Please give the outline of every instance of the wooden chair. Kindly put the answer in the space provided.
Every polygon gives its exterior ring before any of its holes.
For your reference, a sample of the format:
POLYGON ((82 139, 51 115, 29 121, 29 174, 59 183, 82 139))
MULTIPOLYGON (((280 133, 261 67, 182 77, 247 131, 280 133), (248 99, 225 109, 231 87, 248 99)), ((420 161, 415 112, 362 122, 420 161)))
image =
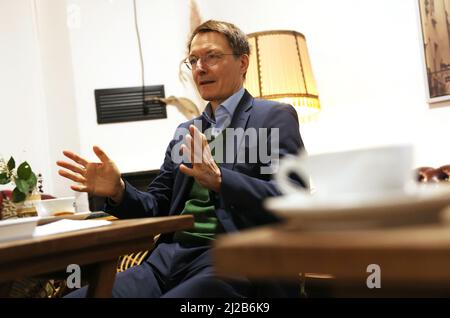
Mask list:
POLYGON ((450 182, 450 165, 444 165, 442 166, 437 168, 429 167, 420 167, 416 169, 416 177, 418 182, 426 183, 449 182, 450 182))
POLYGON ((117 273, 122 272, 134 266, 139 265, 141 264, 148 255, 150 251, 142 251, 137 253, 133 253, 119 257, 117 269, 117 273))

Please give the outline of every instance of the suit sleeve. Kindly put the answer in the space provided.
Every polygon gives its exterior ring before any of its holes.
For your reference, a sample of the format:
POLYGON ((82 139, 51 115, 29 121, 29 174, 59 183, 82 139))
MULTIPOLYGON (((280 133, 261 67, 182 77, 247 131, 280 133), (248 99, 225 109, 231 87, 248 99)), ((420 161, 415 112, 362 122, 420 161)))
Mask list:
MULTIPOLYGON (((262 224, 273 220, 268 213, 264 209, 263 202, 267 197, 276 196, 281 194, 275 181, 271 180, 272 175, 262 175, 252 176, 233 170, 221 168, 222 182, 220 196, 225 209, 231 212, 234 219, 249 219, 245 223, 262 224)), ((273 128, 278 128, 279 135, 269 133, 268 148, 270 148, 271 138, 279 138, 278 155, 280 159, 288 154, 297 154, 304 146, 300 134, 297 114, 295 110, 292 106, 283 104, 278 107, 274 107, 267 115, 263 127, 273 132, 273 128)), ((275 163, 271 162, 265 166, 275 163)), ((260 168, 265 167, 262 164, 260 168)))
POLYGON ((165 158, 158 175, 149 186, 146 192, 137 189, 127 182, 125 182, 125 190, 123 199, 121 203, 115 206, 110 200, 107 200, 105 211, 117 217, 122 219, 146 217, 157 216, 164 216, 168 215, 172 196, 174 179, 173 169, 175 164, 172 159, 171 155, 173 147, 177 142, 174 138, 166 149, 165 158))

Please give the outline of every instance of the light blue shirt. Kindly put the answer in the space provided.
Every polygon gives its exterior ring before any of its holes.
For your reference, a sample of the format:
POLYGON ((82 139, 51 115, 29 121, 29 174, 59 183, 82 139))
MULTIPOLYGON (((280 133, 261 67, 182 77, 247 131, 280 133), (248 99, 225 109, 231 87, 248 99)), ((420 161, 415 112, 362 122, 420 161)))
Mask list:
POLYGON ((210 102, 206 107, 203 114, 206 119, 211 125, 211 132, 212 136, 216 137, 225 129, 230 125, 232 118, 237 106, 244 95, 245 90, 246 89, 242 88, 223 102, 216 110, 214 115, 215 119, 213 119, 212 112, 212 108, 210 102))

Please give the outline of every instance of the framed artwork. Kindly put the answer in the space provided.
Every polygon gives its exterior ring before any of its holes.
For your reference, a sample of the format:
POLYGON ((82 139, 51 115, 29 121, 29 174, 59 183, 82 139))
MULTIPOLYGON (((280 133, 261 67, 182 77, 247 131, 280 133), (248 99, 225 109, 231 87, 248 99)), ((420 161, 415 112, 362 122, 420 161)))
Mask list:
POLYGON ((426 79, 428 95, 430 103, 445 101, 450 99, 450 0, 418 0, 421 27, 423 44, 423 51, 424 63, 426 71, 426 79))

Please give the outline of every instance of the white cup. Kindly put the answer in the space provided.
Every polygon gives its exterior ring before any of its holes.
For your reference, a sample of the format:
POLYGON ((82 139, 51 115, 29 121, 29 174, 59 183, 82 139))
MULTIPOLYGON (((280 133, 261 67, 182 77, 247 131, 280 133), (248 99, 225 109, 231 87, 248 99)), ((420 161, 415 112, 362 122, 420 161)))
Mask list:
POLYGON ((51 216, 55 216, 67 214, 74 214, 76 210, 76 204, 75 197, 66 197, 62 198, 34 201, 34 203, 38 216, 43 217, 51 216))
POLYGON ((304 153, 294 156, 287 157, 281 160, 279 170, 275 176, 281 191, 285 194, 308 194, 309 191, 292 182, 289 177, 292 174, 296 174, 309 184, 309 180, 313 185, 312 192, 316 198, 326 199, 331 197, 354 196, 374 196, 395 191, 402 192, 414 185, 413 171, 412 167, 413 161, 413 147, 409 145, 394 145, 388 146, 319 154, 308 156, 304 153))

